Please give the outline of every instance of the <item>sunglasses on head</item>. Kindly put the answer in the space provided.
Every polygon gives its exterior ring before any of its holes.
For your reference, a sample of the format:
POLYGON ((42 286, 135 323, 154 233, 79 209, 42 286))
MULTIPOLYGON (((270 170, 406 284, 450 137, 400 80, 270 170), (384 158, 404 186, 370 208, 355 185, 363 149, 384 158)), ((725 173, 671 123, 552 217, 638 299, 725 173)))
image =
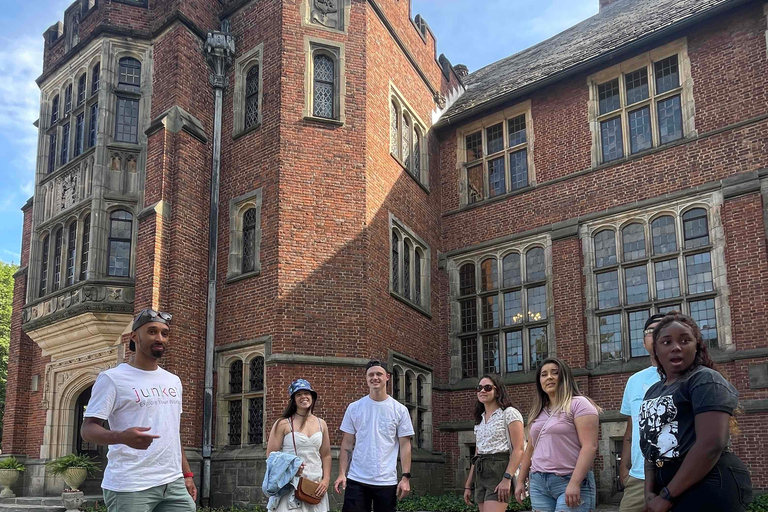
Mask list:
POLYGON ((477 385, 476 387, 476 391, 479 392, 481 391, 490 392, 495 389, 495 386, 486 384, 487 385, 477 385))
POLYGON ((172 314, 165 312, 160 311, 156 311, 152 309, 148 309, 143 313, 147 315, 151 318, 156 318, 158 317, 162 319, 167 321, 171 321, 172 317, 172 314))

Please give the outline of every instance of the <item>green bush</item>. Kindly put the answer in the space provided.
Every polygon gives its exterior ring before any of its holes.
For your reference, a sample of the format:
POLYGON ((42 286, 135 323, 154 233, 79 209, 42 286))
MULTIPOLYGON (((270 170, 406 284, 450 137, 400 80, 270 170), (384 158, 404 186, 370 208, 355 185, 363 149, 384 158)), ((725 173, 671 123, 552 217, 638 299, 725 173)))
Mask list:
POLYGON ((768 494, 762 494, 764 495, 757 496, 752 503, 748 506, 748 512, 768 512, 768 494))
MULTIPOLYGON (((440 495, 436 496, 422 495, 410 495, 398 503, 397 510, 401 512, 436 511, 437 512, 476 512, 478 509, 476 505, 468 506, 464 502, 462 497, 457 495, 440 495)), ((530 501, 527 497, 522 506, 513 500, 508 506, 507 510, 516 512, 519 511, 531 510, 530 501)))
POLYGON ((25 471, 25 466, 18 461, 15 457, 11 456, 0 460, 0 469, 11 469, 19 471, 25 471))
POLYGON ((89 476, 92 476, 101 471, 98 465, 88 455, 78 455, 73 453, 55 459, 47 463, 46 465, 53 475, 62 475, 67 469, 76 468, 81 468, 86 469, 89 476))
POLYGON ((197 512, 266 512, 267 510, 265 506, 260 505, 256 505, 256 506, 249 508, 232 507, 228 508, 209 508, 207 507, 198 509, 197 512))

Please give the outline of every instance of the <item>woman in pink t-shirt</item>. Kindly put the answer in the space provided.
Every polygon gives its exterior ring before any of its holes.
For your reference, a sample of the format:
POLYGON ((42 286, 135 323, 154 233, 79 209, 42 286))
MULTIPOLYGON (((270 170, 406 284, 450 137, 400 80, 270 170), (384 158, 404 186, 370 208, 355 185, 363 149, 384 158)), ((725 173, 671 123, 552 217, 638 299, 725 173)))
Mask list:
POLYGON ((529 489, 533 511, 548 512, 559 512, 564 511, 587 512, 595 509, 596 491, 594 475, 591 469, 597 450, 599 408, 591 400, 580 393, 571 371, 567 364, 557 358, 546 358, 538 368, 534 401, 529 417, 529 442, 523 458, 515 490, 516 498, 521 504, 525 493, 525 482, 530 476, 529 489))

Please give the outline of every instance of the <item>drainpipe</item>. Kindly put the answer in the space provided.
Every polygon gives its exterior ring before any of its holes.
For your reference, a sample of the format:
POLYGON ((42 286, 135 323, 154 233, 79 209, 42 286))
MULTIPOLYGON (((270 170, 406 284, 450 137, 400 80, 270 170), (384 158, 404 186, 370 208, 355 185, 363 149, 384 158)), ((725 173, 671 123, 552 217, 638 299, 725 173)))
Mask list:
POLYGON ((203 506, 208 506, 210 501, 212 438, 214 346, 218 237, 219 192, 221 152, 222 101, 224 90, 228 84, 227 73, 231 65, 235 51, 234 39, 230 34, 229 20, 223 20, 220 31, 208 32, 204 52, 205 57, 211 71, 209 79, 214 90, 215 102, 215 109, 213 139, 213 158, 211 176, 211 187, 209 221, 208 266, 208 286, 206 318, 205 361, 203 428, 203 463, 201 479, 201 494, 203 506))

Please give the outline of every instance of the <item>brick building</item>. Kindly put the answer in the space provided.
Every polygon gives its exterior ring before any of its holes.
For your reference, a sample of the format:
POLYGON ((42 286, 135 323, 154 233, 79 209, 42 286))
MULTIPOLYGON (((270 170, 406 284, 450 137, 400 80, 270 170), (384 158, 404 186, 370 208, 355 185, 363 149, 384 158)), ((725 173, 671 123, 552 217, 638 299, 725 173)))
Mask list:
POLYGON ((16 492, 28 495, 58 494, 61 483, 45 472, 46 460, 75 451, 104 457, 103 450, 78 438, 79 423, 96 374, 127 358, 125 338, 134 311, 149 306, 174 313, 172 345, 162 365, 180 375, 185 387, 182 439, 207 499, 216 505, 259 501, 266 432, 285 406, 287 385, 297 376, 311 380, 321 396, 318 412, 332 428, 334 445, 345 406, 366 392, 361 367, 369 357, 387 358, 393 369, 392 393, 410 408, 416 429, 413 488, 418 492, 442 492, 462 487, 473 446, 471 411, 478 373, 501 372, 518 409, 528 410, 536 361, 552 353, 572 364, 582 390, 603 406, 596 471, 601 500, 617 498, 616 463, 625 422, 618 412, 624 382, 649 362, 642 349, 642 323, 653 312, 679 308, 698 319, 721 370, 741 392, 740 432, 732 444, 751 469, 755 488, 767 489, 766 449, 757 437, 768 416, 768 356, 766 304, 768 201, 768 3, 739 0, 601 0, 600 13, 538 45, 471 73, 436 53, 436 39, 421 16, 411 17, 409 0, 177 0, 77 0, 45 34, 35 195, 25 206, 21 267, 16 276, 3 451, 25 460, 28 469, 16 492))

